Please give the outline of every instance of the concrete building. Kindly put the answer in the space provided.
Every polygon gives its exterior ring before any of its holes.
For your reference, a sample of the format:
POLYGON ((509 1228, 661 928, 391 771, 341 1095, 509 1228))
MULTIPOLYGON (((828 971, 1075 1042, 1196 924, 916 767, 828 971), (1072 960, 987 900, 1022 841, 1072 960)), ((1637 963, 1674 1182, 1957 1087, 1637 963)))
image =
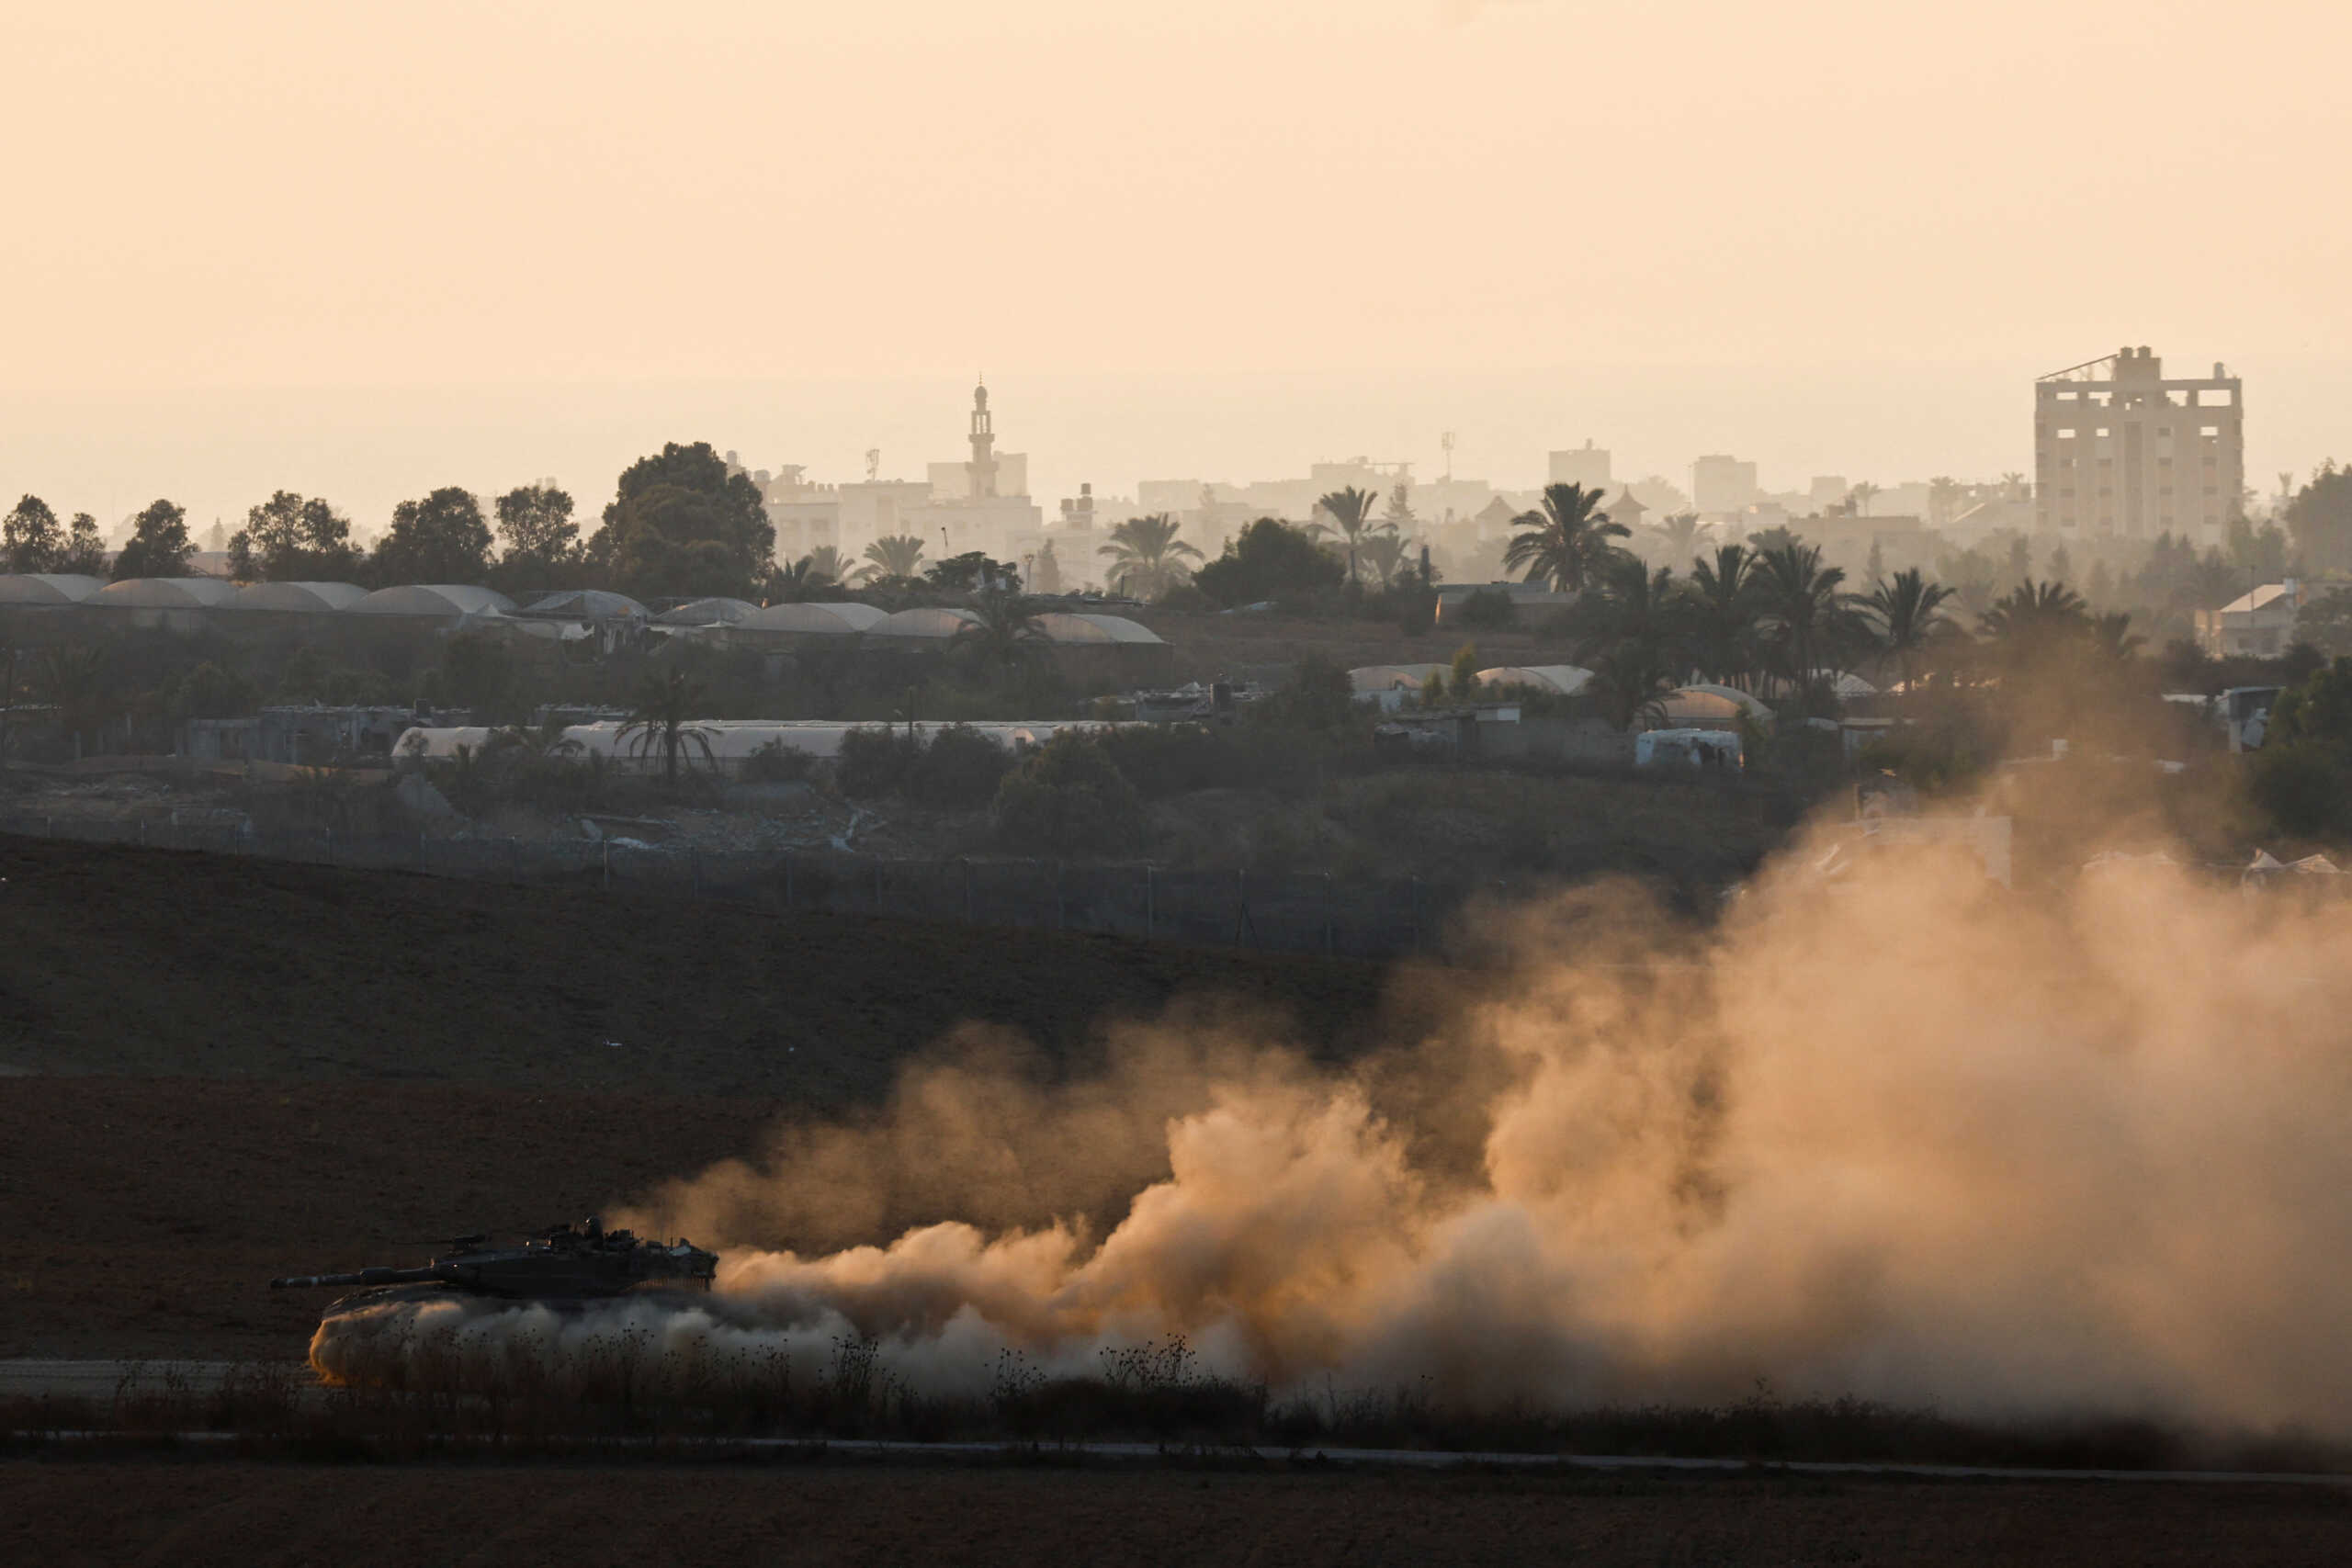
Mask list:
POLYGON ((1574 483, 1588 489, 1606 489, 1611 481, 1611 450, 1598 448, 1589 437, 1581 448, 1552 451, 1548 454, 1548 483, 1574 483))
POLYGON ((1738 513, 1760 498, 1757 464, 1723 454, 1700 457, 1693 464, 1693 497, 1696 509, 1702 516, 1724 517, 1738 513))
POLYGON ((2153 350, 2143 345, 2041 378, 2035 384, 2036 531, 2140 538, 2171 533, 2200 545, 2219 543, 2240 503, 2244 485, 2243 385, 2218 362, 2209 378, 2166 379, 2153 350))

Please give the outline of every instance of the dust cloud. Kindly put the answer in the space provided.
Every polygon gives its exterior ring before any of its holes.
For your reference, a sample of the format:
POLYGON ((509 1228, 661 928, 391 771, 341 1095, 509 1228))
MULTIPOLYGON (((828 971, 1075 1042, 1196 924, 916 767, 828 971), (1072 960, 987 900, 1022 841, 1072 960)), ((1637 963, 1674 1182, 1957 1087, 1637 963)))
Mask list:
POLYGON ((675 1184, 628 1219, 725 1248, 716 1295, 686 1314, 632 1307, 574 1318, 451 1307, 321 1336, 320 1356, 346 1367, 425 1339, 499 1354, 504 1321, 545 1317, 547 1334, 635 1332, 814 1355, 842 1333, 872 1337, 896 1376, 944 1389, 982 1383, 996 1350, 1012 1346, 1046 1371, 1091 1371, 1102 1348, 1182 1334, 1211 1370, 1284 1385, 1419 1383, 1463 1408, 1724 1400, 1767 1381, 1785 1395, 1856 1396, 2005 1416, 2093 1410, 2342 1433, 2352 1407, 2352 924, 2337 906, 2256 897, 2164 863, 2126 863, 2032 896, 1988 884, 1973 863, 1886 854, 1825 882, 1818 842, 1794 847, 1705 931, 1669 920, 1627 888, 1589 889, 1490 920, 1506 958, 1491 968, 1403 972, 1384 1037, 1337 1066, 1285 1046, 1278 1021, 1189 1009, 1111 1032, 1100 1072, 1056 1084, 1014 1040, 976 1032, 905 1074, 893 1102, 861 1123, 785 1132, 768 1156, 675 1184))

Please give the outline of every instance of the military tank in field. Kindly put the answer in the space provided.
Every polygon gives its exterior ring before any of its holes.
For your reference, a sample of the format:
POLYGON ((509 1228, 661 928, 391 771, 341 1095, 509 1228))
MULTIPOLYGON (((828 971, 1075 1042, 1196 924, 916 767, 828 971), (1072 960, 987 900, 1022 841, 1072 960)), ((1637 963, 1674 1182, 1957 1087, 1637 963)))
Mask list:
POLYGON ((515 1245, 492 1245, 487 1234, 455 1238, 426 1264, 410 1267, 371 1267, 354 1271, 272 1279, 270 1290, 346 1288, 356 1292, 329 1304, 326 1318, 393 1302, 466 1298, 499 1298, 562 1307, 660 1287, 709 1289, 716 1275, 717 1255, 683 1240, 665 1242, 640 1237, 628 1230, 607 1230, 593 1216, 582 1224, 555 1225, 515 1245))

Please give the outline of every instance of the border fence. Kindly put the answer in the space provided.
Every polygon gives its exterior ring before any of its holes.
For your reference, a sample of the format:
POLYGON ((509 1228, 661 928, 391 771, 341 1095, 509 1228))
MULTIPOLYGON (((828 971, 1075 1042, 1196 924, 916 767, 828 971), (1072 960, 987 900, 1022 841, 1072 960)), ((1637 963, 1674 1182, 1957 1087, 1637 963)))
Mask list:
POLYGON ((358 835, 328 830, 259 831, 242 826, 17 813, 0 814, 0 832, 31 838, 251 856, 315 865, 612 892, 696 897, 777 912, 838 913, 1125 936, 1144 939, 1375 959, 1434 948, 1456 909, 1493 884, 1238 870, 1174 870, 1148 863, 1102 864, 1001 858, 896 859, 824 849, 720 850, 614 840, 533 841, 506 838, 434 838, 419 834, 358 835))

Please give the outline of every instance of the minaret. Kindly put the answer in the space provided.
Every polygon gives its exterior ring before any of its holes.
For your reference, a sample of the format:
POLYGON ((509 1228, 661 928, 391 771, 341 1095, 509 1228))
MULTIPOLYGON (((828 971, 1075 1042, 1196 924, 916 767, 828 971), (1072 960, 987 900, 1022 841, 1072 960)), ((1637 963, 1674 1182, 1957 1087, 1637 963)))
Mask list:
POLYGON ((988 406, 988 394, 983 378, 975 389, 969 437, 973 456, 967 466, 971 500, 992 499, 996 494, 997 464, 993 455, 992 418, 988 406))

